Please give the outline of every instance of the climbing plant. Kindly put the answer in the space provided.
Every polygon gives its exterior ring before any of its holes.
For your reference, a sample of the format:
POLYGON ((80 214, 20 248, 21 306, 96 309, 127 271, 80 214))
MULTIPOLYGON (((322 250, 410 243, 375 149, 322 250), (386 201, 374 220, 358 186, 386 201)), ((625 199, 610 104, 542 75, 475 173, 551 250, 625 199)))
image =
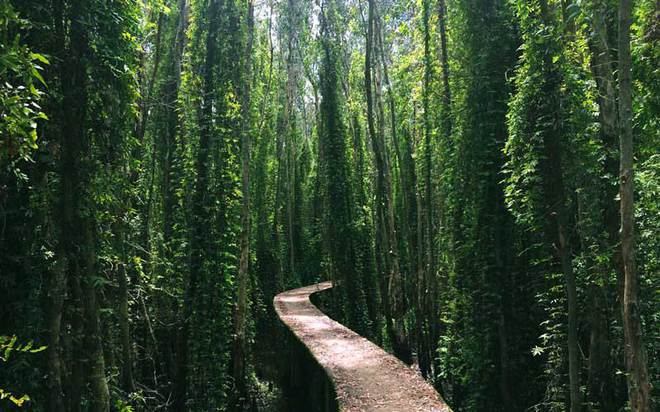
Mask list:
POLYGON ((317 0, 0 0, 0 335, 34 340, 1 366, 2 403, 37 411, 286 410, 297 404, 289 385, 294 372, 290 337, 273 311, 273 298, 286 290, 331 279, 333 289, 314 298, 324 312, 392 353, 429 381, 455 411, 651 411, 655 406, 651 391, 660 384, 657 358, 658 282, 658 4, 651 0, 470 0, 317 0))

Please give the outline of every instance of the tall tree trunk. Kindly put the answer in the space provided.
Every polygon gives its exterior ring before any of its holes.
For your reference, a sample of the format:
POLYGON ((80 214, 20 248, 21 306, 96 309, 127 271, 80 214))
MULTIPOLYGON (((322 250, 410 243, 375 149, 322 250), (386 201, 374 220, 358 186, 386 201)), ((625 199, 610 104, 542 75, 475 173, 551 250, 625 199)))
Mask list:
MULTIPOLYGON (((450 74, 448 50, 447 27, 447 9, 445 0, 438 0, 438 21, 441 45, 440 52, 440 62, 442 70, 442 81, 443 87, 441 105, 441 133, 448 145, 451 138, 453 124, 452 117, 452 108, 450 82, 450 74)), ((439 364, 440 358, 435 355, 435 349, 441 333, 440 328, 442 323, 432 320, 430 330, 430 338, 432 343, 431 352, 431 357, 434 370, 439 370, 440 366, 439 364)), ((438 227, 443 229, 445 220, 443 216, 445 208, 444 203, 444 194, 440 194, 440 202, 438 216, 439 222, 438 227)), ((434 304, 432 317, 437 317, 440 310, 437 303, 441 301, 440 295, 433 299, 434 304)), ((445 276, 445 284, 439 287, 444 289, 448 286, 447 281, 445 276)), ((435 289, 434 294, 438 295, 440 291, 435 289)))
MULTIPOLYGON (((130 393, 135 391, 133 372, 133 362, 132 349, 129 320, 129 305, 128 278, 125 264, 121 262, 118 269, 119 287, 119 305, 118 312, 121 336, 122 370, 122 385, 124 390, 130 393)), ((122 241, 124 240, 122 236, 122 241)))
MULTIPOLYGON (((619 174, 618 143, 618 125, 616 103, 617 99, 615 86, 613 55, 612 48, 609 43, 609 32, 607 8, 600 0, 594 2, 591 21, 594 33, 588 42, 591 53, 591 68, 598 90, 599 119, 601 140, 606 152, 604 171, 610 178, 605 178, 604 185, 603 219, 607 236, 601 243, 604 251, 610 250, 612 254, 609 267, 602 267, 601 271, 604 277, 613 266, 618 279, 623 279, 623 272, 620 249, 618 245, 619 213, 616 199, 617 189, 613 178, 619 174)), ((591 303, 590 308, 590 337, 588 367, 588 391, 589 401, 605 410, 612 410, 616 407, 613 403, 614 384, 609 331, 610 316, 607 309, 615 302, 610 302, 608 284, 600 285, 592 283, 588 290, 591 303)))
POLYGON ((298 118, 296 104, 296 95, 298 87, 300 64, 296 57, 298 50, 298 33, 301 29, 300 14, 300 0, 288 0, 285 17, 288 28, 286 32, 287 40, 286 71, 284 113, 284 135, 286 144, 285 148, 286 154, 282 160, 285 164, 285 175, 284 188, 286 192, 285 218, 287 241, 287 263, 289 275, 295 282, 300 282, 300 257, 302 253, 300 226, 300 210, 298 206, 300 199, 297 161, 298 157, 298 118))
POLYGON ((373 87, 380 88, 371 78, 374 71, 373 51, 374 53, 376 13, 374 1, 369 0, 369 10, 365 67, 365 88, 367 103, 367 112, 368 128, 373 148, 376 167, 376 213, 380 218, 378 223, 382 225, 381 234, 381 251, 384 264, 383 269, 387 277, 385 281, 387 294, 384 298, 389 300, 386 306, 390 312, 385 314, 390 318, 387 323, 392 342, 395 355, 407 363, 411 362, 411 354, 404 323, 405 312, 402 279, 401 278, 392 194, 392 184, 386 145, 384 137, 383 114, 380 92, 376 93, 377 102, 381 110, 379 131, 376 130, 374 118, 374 104, 373 87))
POLYGON ((176 138, 178 130, 178 121, 177 104, 181 79, 181 63, 186 42, 186 34, 188 26, 188 0, 178 0, 178 7, 179 14, 176 26, 174 45, 172 49, 172 56, 167 69, 167 82, 164 88, 164 95, 166 111, 166 129, 162 142, 164 153, 162 157, 162 182, 161 190, 163 198, 162 224, 163 238, 167 251, 170 251, 167 247, 172 240, 173 217, 175 202, 175 196, 172 183, 173 163, 176 145, 176 138))
MULTIPOLYGON (((174 43, 171 49, 170 59, 166 67, 166 78, 161 98, 164 102, 164 112, 165 130, 156 138, 162 152, 159 158, 161 173, 160 191, 162 198, 160 203, 161 207, 161 219, 163 258, 164 262, 173 262, 174 257, 173 248, 175 218, 174 214, 176 202, 175 187, 172 180, 176 177, 175 158, 179 128, 178 100, 181 81, 183 51, 187 40, 187 33, 189 13, 188 8, 188 0, 178 0, 177 10, 178 14, 175 22, 174 43)), ((177 370, 173 349, 180 338, 180 330, 176 333, 170 333, 167 329, 163 341, 165 362, 168 366, 163 368, 168 372, 168 382, 178 383, 177 370)), ((177 310, 171 299, 157 299, 165 313, 176 313, 177 310)))
MULTIPOLYGON (((582 408, 580 389, 580 356, 578 344, 578 306, 576 281, 573 269, 572 251, 568 234, 568 211, 566 205, 566 197, 564 179, 562 173, 562 153, 561 140, 562 128, 560 92, 561 82, 561 73, 552 61, 549 53, 544 53, 543 58, 545 91, 550 101, 548 105, 553 122, 543 135, 544 158, 541 166, 544 171, 544 190, 548 200, 547 216, 548 222, 547 231, 556 252, 564 278, 565 288, 568 307, 567 343, 568 351, 570 408, 571 412, 579 412, 582 408)), ((548 27, 552 27, 552 19, 547 0, 539 0, 541 16, 541 22, 548 27)))
POLYGON ((425 219, 424 230, 425 271, 426 287, 428 290, 433 270, 433 217, 434 213, 433 209, 432 174, 432 155, 431 132, 431 123, 430 102, 432 67, 431 68, 430 44, 431 40, 430 31, 430 7, 429 0, 423 0, 423 7, 424 37, 424 69, 423 102, 424 132, 424 167, 425 171, 424 204, 424 215, 425 219))
MULTIPOLYGON (((419 327, 422 345, 420 351, 430 354, 431 349, 430 336, 431 319, 433 315, 430 311, 430 302, 433 298, 430 294, 434 288, 432 284, 435 276, 434 269, 434 247, 433 243, 434 235, 433 225, 434 221, 434 215, 432 181, 432 156, 430 99, 432 70, 431 63, 430 6, 429 0, 423 0, 423 38, 424 56, 423 103, 424 157, 424 192, 421 196, 420 210, 418 224, 422 227, 420 243, 420 250, 421 254, 418 293, 418 307, 419 327)), ((427 364, 431 363, 432 355, 430 355, 427 364)))
POLYGON ((94 220, 85 210, 91 201, 91 196, 88 192, 90 184, 93 164, 92 159, 91 138, 86 134, 87 98, 87 77, 85 63, 88 43, 86 22, 89 5, 86 0, 78 0, 71 3, 66 18, 69 22, 67 37, 61 32, 62 50, 66 50, 67 57, 61 67, 62 106, 66 108, 63 114, 61 140, 61 198, 62 240, 67 260, 67 269, 74 305, 73 331, 78 339, 74 344, 74 356, 86 358, 87 367, 83 369, 79 358, 75 360, 70 387, 70 410, 80 410, 84 373, 90 388, 91 410, 95 412, 109 411, 109 392, 105 375, 105 366, 102 347, 99 320, 99 310, 96 300, 96 292, 92 279, 96 269, 96 254, 94 238, 94 220), (78 338, 84 336, 85 346, 78 338))
POLYGON ((98 270, 96 263, 96 254, 94 248, 95 231, 90 221, 78 228, 83 232, 84 247, 83 251, 84 267, 87 274, 82 282, 85 323, 85 348, 87 352, 87 377, 90 390, 90 411, 95 412, 108 412, 110 408, 110 402, 109 389, 105 375, 105 362, 103 348, 103 336, 100 323, 100 310, 98 302, 96 288, 91 274, 98 270))
POLYGON ((61 356, 61 346, 60 341, 63 305, 66 292, 66 276, 63 263, 60 261, 53 270, 49 272, 49 280, 46 313, 46 324, 48 329, 47 360, 48 379, 46 384, 48 389, 47 410, 53 412, 64 412, 65 408, 62 378, 63 374, 63 366, 61 356))
MULTIPOLYGON (((376 19, 375 24, 377 46, 380 56, 380 61, 387 90, 389 112, 392 144, 394 149, 399 171, 399 183, 402 193, 402 211, 400 227, 402 228, 407 250, 406 254, 408 262, 408 270, 415 273, 417 268, 415 262, 414 254, 416 253, 415 230, 413 226, 415 222, 416 206, 414 199, 414 185, 410 184, 415 180, 410 178, 410 172, 407 168, 405 156, 401 149, 401 143, 398 137, 398 128, 394 90, 389 76, 388 61, 386 57, 383 36, 382 20, 377 8, 375 8, 376 19)), ((412 169, 412 175, 414 175, 414 164, 410 158, 412 169)), ((406 144, 410 144, 409 139, 407 139, 406 144)))
POLYGON ((248 0, 248 18, 247 22, 248 38, 245 53, 243 85, 241 107, 242 124, 241 137, 241 158, 242 176, 241 183, 242 197, 241 214, 242 228, 240 236, 240 260, 239 264, 237 302, 235 309, 235 336, 233 352, 233 375, 235 387, 236 405, 243 410, 243 405, 247 405, 246 363, 247 341, 247 301, 249 273, 250 243, 250 163, 251 137, 250 98, 250 87, 252 67, 252 51, 254 31, 254 9, 252 0, 248 0))
POLYGON ((630 27, 632 19, 632 0, 619 0, 619 34, 618 38, 619 60, 619 116, 620 138, 620 185, 621 245, 623 263, 625 271, 623 301, 624 351, 630 406, 634 412, 650 412, 650 388, 645 349, 643 344, 638 295, 638 276, 636 268, 635 245, 634 192, 634 160, 632 126, 632 60, 630 46, 630 27))
POLYGON ((443 90, 442 98, 443 118, 443 129, 444 137, 448 139, 451 134, 452 125, 451 112, 451 93, 449 79, 450 79, 448 50, 447 31, 446 23, 447 19, 446 0, 438 0, 438 15, 441 44, 441 59, 443 90))
MULTIPOLYGON (((47 410, 54 412, 64 412, 67 405, 65 401, 66 377, 67 368, 63 357, 66 347, 66 343, 62 338, 66 331, 62 327, 67 291, 67 244, 60 241, 58 253, 60 257, 52 269, 46 272, 47 281, 45 295, 45 319, 47 346, 46 355, 46 382, 47 398, 45 404, 47 410)), ((54 5, 58 9, 53 13, 56 22, 54 26, 55 30, 56 47, 63 53, 66 47, 64 28, 64 11, 61 1, 55 1, 54 5)), ((59 224, 60 229, 64 228, 66 224, 63 214, 52 222, 48 222, 48 215, 49 209, 43 208, 40 213, 39 223, 47 229, 48 237, 53 238, 51 226, 59 224)), ((0 213, 3 222, 0 226, 0 249, 5 249, 5 227, 6 223, 4 213, 0 213)), ((43 191, 47 193, 48 181, 48 172, 44 169, 40 174, 40 185, 43 191)), ((0 174, 0 207, 4 212, 3 183, 0 174)), ((60 199, 60 204, 55 206, 60 208, 61 213, 67 205, 60 199)), ((61 184, 60 190, 64 190, 65 185, 61 184)), ((64 169, 63 162, 59 165, 64 169)), ((64 65, 59 69, 64 70, 64 65)), ((60 136, 63 144, 64 139, 60 136)))
MULTIPOLYGON (((568 325, 567 340, 569 359, 569 380, 571 407, 571 412, 578 412, 582 409, 580 389, 580 357, 578 343, 578 313, 577 290, 575 275, 572 266, 572 262, 571 251, 566 231, 565 211, 558 211, 556 217, 558 245, 558 253, 564 277, 566 293, 568 305, 568 325)), ((559 208, 564 208, 562 204, 559 208)))
POLYGON ((209 236, 208 232, 209 212, 209 196, 208 192, 209 176, 209 163, 213 121, 213 103, 215 82, 214 67, 217 63, 217 43, 221 5, 222 0, 210 0, 207 11, 208 29, 206 36, 205 57, 203 72, 203 91, 199 109, 199 144, 196 162, 196 180, 193 196, 190 247, 190 257, 188 285, 185 292, 182 324, 179 342, 178 374, 175 390, 175 397, 174 406, 176 411, 185 411, 187 393, 189 365, 189 351, 190 325, 197 297, 198 287, 208 246, 209 236))

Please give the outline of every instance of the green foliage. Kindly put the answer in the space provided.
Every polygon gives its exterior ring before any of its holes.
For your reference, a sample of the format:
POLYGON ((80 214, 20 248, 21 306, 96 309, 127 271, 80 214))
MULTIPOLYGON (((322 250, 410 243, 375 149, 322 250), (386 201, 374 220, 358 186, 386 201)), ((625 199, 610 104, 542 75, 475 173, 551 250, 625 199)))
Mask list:
MULTIPOLYGON (((0 361, 4 362, 8 362, 12 352, 33 354, 41 352, 45 350, 46 346, 35 347, 32 339, 25 344, 18 343, 18 338, 15 336, 0 336, 0 361)), ((12 393, 4 389, 0 388, 0 400, 8 399, 10 401, 18 407, 22 407, 24 403, 30 401, 30 397, 26 394, 19 397, 16 396, 12 393)))
MULTIPOLYGON (((660 338, 658 330, 653 325, 658 322, 660 311, 660 280, 657 275, 660 271, 660 240, 657 234, 660 230, 660 223, 657 218, 660 213, 660 157, 657 153, 639 164, 635 182, 638 189, 638 206, 636 210, 636 217, 638 224, 638 241, 641 246, 638 253, 640 276, 640 286, 644 329, 647 334, 645 340, 649 360, 657 359, 659 355, 657 345, 653 344, 660 338)), ((653 386, 657 387, 660 381, 660 368, 656 362, 649 361, 649 372, 653 386)))
POLYGON ((18 343, 18 338, 15 336, 0 336, 0 360, 4 362, 8 361, 12 352, 23 353, 32 353, 30 354, 38 353, 43 351, 47 348, 46 346, 34 347, 34 342, 30 341, 25 344, 18 343))
MULTIPOLYGON (((21 34, 29 29, 30 22, 20 17, 8 0, 1 0, 0 5, 0 76, 3 80, 0 85, 0 170, 4 171, 6 167, 15 168, 17 161, 30 159, 30 155, 37 147, 37 126, 39 121, 49 119, 39 104, 46 86, 45 81, 41 73, 44 65, 48 65, 49 61, 44 55, 33 52, 23 39, 21 34)), ((21 176, 20 170, 15 170, 16 176, 21 176)))
MULTIPOLYGON (((227 410, 235 407, 234 359, 243 189, 241 185, 241 138, 250 133, 250 248, 245 350, 247 393, 259 409, 275 410, 287 390, 274 386, 293 362, 270 302, 280 291, 328 278, 336 281, 329 313, 387 349, 393 348, 387 314, 389 273, 380 273, 394 251, 384 249, 385 209, 366 120, 365 71, 366 3, 342 0, 249 2, 236 0, 0 0, 0 321, 4 333, 46 337, 50 356, 16 356, 46 349, 0 336, 0 359, 7 361, 0 377, 31 394, 31 399, 0 390, 0 398, 40 411, 53 409, 53 393, 63 398, 59 411, 93 407, 100 382, 109 385, 109 407, 120 411, 165 410, 227 410), (249 3, 256 7, 252 53, 248 53, 249 3)), ((616 81, 616 1, 376 0, 378 38, 372 51, 374 118, 391 179, 394 228, 404 295, 400 317, 421 369, 456 411, 568 410, 567 296, 556 256, 549 178, 561 176, 563 205, 578 293, 579 344, 585 358, 580 373, 586 409, 621 410, 626 399, 622 345, 618 280, 617 130, 607 136, 594 54, 602 39, 611 47, 612 77, 616 81), (548 170, 548 136, 558 141, 561 161, 548 170), (601 342, 606 379, 602 385, 592 377, 601 342), (442 56, 442 23, 449 53, 442 56)), ((660 385, 657 340, 658 304, 660 163, 658 156, 658 32, 656 0, 638 0, 634 8, 633 44, 637 243, 642 316, 652 383, 660 385)))
POLYGON ((14 404, 18 407, 22 407, 25 402, 30 400, 29 396, 25 394, 18 398, 15 396, 10 392, 4 390, 4 389, 0 388, 0 400, 8 399, 14 404))

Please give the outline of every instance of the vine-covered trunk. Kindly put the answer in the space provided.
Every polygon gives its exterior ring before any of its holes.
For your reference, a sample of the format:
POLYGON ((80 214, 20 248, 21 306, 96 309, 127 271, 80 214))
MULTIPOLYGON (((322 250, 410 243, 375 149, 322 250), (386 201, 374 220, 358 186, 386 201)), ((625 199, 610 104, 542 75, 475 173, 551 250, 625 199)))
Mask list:
POLYGON ((66 270, 68 274, 75 314, 73 318, 73 335, 74 354, 80 356, 74 361, 69 394, 70 410, 80 410, 83 382, 88 383, 90 391, 90 408, 95 412, 109 411, 109 392, 105 374, 105 367, 99 321, 99 309, 96 299, 96 289, 93 279, 96 275, 96 256, 94 236, 94 219, 88 210, 92 205, 92 196, 89 192, 92 172, 92 145, 86 124, 88 107, 87 94, 87 76, 85 62, 88 44, 87 29, 84 24, 89 6, 87 0, 78 0, 71 3, 64 20, 69 22, 68 28, 62 28, 60 43, 62 50, 66 50, 68 57, 61 64, 61 88, 64 111, 62 121, 61 146, 61 234, 67 261, 66 270), (86 364, 81 364, 83 358, 86 364), (64 33, 68 29, 68 36, 64 33))
POLYGON ((199 105, 199 145, 196 158, 196 179, 193 196, 192 211, 193 220, 191 222, 189 275, 184 298, 184 306, 178 352, 177 378, 174 404, 176 410, 186 410, 185 406, 188 388, 189 366, 189 352, 191 319, 193 315, 198 292, 198 287, 204 266, 204 262, 208 257, 209 228, 208 224, 210 220, 209 205, 211 201, 208 191, 211 141, 213 132, 213 103, 215 92, 215 67, 217 63, 217 41, 223 0, 211 0, 208 5, 207 19, 208 25, 205 42, 205 56, 202 79, 203 83, 202 94, 199 105))
MULTIPOLYGON (((598 91, 597 101, 599 108, 598 117, 601 128, 600 133, 602 144, 606 151, 604 170, 608 177, 617 176, 619 171, 618 148, 618 124, 616 104, 617 100, 613 57, 613 49, 610 43, 610 33, 612 29, 608 24, 608 11, 601 1, 595 0, 593 7, 593 15, 591 20, 594 33, 589 42, 591 69, 598 91)), ((589 311, 590 333, 588 367, 588 400, 599 405, 605 410, 615 409, 613 367, 611 351, 612 344, 609 329, 611 308, 614 302, 611 296, 609 285, 606 280, 601 284, 594 282, 588 287, 590 306, 589 311)), ((606 178, 603 184, 604 193, 603 218, 607 235, 600 243, 603 250, 611 253, 611 259, 599 269, 603 278, 613 269, 619 281, 623 279, 620 248, 618 244, 619 213, 616 200, 617 188, 610 178, 606 178)))
POLYGON ((379 238, 380 244, 378 251, 383 254, 380 258, 383 263, 381 269, 385 277, 383 290, 386 294, 383 298, 388 300, 386 315, 388 319, 388 332, 392 340, 395 355, 408 364, 412 361, 407 335, 404 323, 405 307, 402 281, 399 262, 398 243, 395 226, 390 169, 384 137, 383 113, 380 95, 378 90, 374 99, 373 92, 374 87, 380 88, 379 84, 374 85, 372 74, 375 68, 374 61, 374 51, 376 18, 375 3, 371 0, 369 2, 365 68, 365 94, 367 102, 367 119, 369 135, 371 139, 376 167, 376 204, 377 224, 381 225, 379 238), (380 126, 378 132, 375 125, 374 100, 380 108, 380 126))
MULTIPOLYGON (((543 55, 544 80, 544 90, 549 101, 547 106, 551 123, 543 135, 543 144, 544 156, 542 163, 544 192, 547 197, 547 207, 548 231, 550 242, 554 247, 563 274, 567 305, 567 337, 569 380, 570 408, 571 412, 579 412, 582 408, 582 403, 580 389, 580 356, 578 344, 578 303, 577 288, 573 264, 572 250, 568 233, 568 212, 566 204, 566 189, 562 169, 562 144, 561 140, 564 121, 561 117, 561 74, 558 68, 552 61, 552 57, 547 53, 543 55)), ((539 0, 541 22, 548 27, 552 27, 552 20, 547 0, 539 0)))
POLYGON ((651 412, 650 384, 647 370, 645 349, 643 344, 638 294, 639 290, 635 251, 634 181, 634 161, 632 119, 632 60, 630 48, 630 28, 632 17, 632 0, 619 0, 619 34, 618 38, 619 60, 619 117, 620 139, 620 183, 621 247, 624 270, 623 314, 624 350, 630 406, 634 412, 651 412))
POLYGON ((249 0, 248 7, 248 36, 244 66, 244 75, 242 88, 241 111, 241 189, 242 193, 241 212, 240 254, 239 263, 237 300, 235 310, 235 335, 233 355, 233 376, 235 387, 235 392, 234 396, 238 398, 237 405, 245 405, 247 401, 246 363, 247 345, 247 318, 250 248, 250 154, 251 147, 250 112, 250 85, 252 69, 251 53, 253 42, 254 16, 254 4, 249 0))

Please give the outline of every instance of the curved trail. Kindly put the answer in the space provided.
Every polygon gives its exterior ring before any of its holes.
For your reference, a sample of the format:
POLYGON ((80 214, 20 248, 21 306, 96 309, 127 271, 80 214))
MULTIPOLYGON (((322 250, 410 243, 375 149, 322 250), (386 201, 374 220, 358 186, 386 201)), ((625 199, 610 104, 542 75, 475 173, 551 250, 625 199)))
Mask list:
POLYGON ((449 408, 434 389, 409 367, 371 342, 325 315, 309 301, 310 294, 332 288, 332 282, 325 282, 281 293, 275 297, 274 304, 277 314, 285 324, 307 348, 334 384, 340 411, 368 411, 412 412, 417 411, 450 412, 449 408))

